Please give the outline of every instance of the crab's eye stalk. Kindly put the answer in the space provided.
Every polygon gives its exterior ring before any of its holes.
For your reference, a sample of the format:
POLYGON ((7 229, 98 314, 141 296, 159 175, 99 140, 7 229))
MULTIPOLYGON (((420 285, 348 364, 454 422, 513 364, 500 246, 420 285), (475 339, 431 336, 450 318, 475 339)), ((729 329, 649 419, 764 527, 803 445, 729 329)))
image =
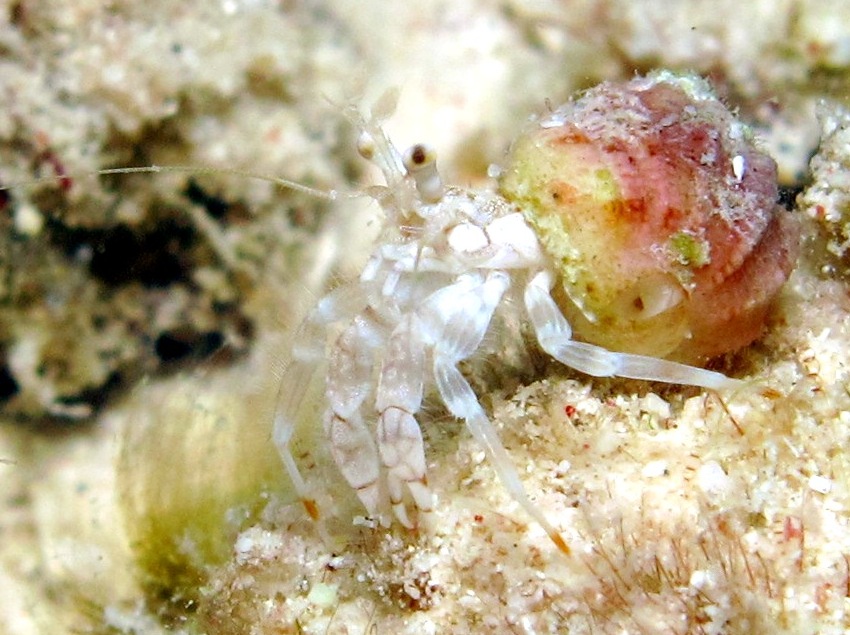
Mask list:
POLYGON ((436 153, 432 147, 422 144, 416 144, 408 149, 403 156, 403 164, 408 174, 413 178, 421 200, 426 203, 437 203, 443 196, 443 184, 436 167, 436 153))
POLYGON ((561 280, 554 292, 577 337, 611 349, 699 363, 747 344, 761 334, 769 305, 793 267, 798 249, 797 220, 777 206, 776 164, 760 150, 751 133, 713 93, 708 83, 696 76, 660 72, 622 84, 604 83, 539 119, 516 140, 499 180, 500 193, 520 207, 552 260, 561 280))

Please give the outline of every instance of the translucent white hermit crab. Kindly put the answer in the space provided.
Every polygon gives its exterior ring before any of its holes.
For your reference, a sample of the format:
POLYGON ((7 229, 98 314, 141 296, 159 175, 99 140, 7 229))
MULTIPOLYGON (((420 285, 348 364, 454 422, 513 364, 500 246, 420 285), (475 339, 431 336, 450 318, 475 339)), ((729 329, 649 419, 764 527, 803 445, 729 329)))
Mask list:
MULTIPOLYGON (((361 154, 381 167, 387 184, 374 194, 386 213, 386 229, 359 278, 322 298, 298 331, 292 362, 284 376, 274 435, 288 472, 311 516, 318 516, 289 448, 297 412, 312 373, 327 356, 324 427, 334 461, 371 516, 380 516, 390 509, 405 527, 414 525, 407 510, 410 503, 423 512, 433 508, 418 417, 425 391, 433 386, 451 414, 461 419, 486 452, 505 487, 564 553, 569 551, 565 541, 527 497, 517 473, 479 401, 457 365, 479 349, 496 311, 524 311, 541 348, 565 365, 592 376, 618 376, 720 389, 734 388, 739 382, 719 373, 647 355, 618 352, 575 339, 561 307, 566 301, 590 325, 620 307, 638 327, 642 317, 664 330, 663 313, 674 317, 679 338, 688 339, 687 324, 682 327, 682 308, 707 288, 722 287, 743 270, 770 271, 770 289, 758 288, 754 302, 733 294, 747 316, 786 279, 792 261, 794 234, 787 223, 776 228, 775 182, 769 157, 757 152, 729 113, 697 79, 659 74, 604 91, 617 92, 620 102, 608 117, 629 118, 634 135, 669 133, 678 121, 698 125, 703 132, 684 136, 690 145, 678 160, 682 169, 703 166, 716 172, 727 191, 714 193, 709 205, 690 200, 702 208, 732 205, 730 209, 700 212, 707 220, 669 211, 691 195, 676 191, 680 183, 664 183, 663 223, 626 215, 611 231, 618 236, 615 249, 624 244, 622 235, 641 234, 628 266, 618 268, 619 256, 601 243, 600 235, 578 236, 601 250, 588 257, 580 240, 553 250, 548 226, 598 229, 598 217, 615 213, 623 189, 617 180, 619 155, 609 162, 610 152, 647 153, 640 144, 605 142, 605 113, 600 113, 591 93, 538 121, 516 145, 514 161, 502 172, 502 193, 443 187, 432 150, 419 144, 400 155, 375 120, 362 120, 361 154), (748 249, 732 255, 718 242, 717 215, 728 216, 730 243, 748 249), (501 302, 511 287, 522 289, 524 307, 501 302), (613 278, 626 280, 628 303, 617 289, 601 300, 613 278), (759 250, 766 239, 776 264, 768 265, 759 250), (575 165, 551 158, 562 145, 575 165), (596 285, 591 279, 594 258, 605 275, 596 285), (633 226, 638 222, 654 223, 650 236, 633 226), (713 262, 722 262, 721 271, 700 278, 713 262), (550 210, 553 199, 560 205, 568 193, 568 209, 550 210), (584 224, 569 215, 589 214, 584 224), (774 178, 773 191, 760 183, 774 178), (594 105, 583 113, 582 99, 594 105)), ((675 166, 664 160, 658 168, 675 175, 675 166)), ((651 204, 640 203, 643 217, 651 204)), ((728 318, 728 307, 716 306, 728 318)))

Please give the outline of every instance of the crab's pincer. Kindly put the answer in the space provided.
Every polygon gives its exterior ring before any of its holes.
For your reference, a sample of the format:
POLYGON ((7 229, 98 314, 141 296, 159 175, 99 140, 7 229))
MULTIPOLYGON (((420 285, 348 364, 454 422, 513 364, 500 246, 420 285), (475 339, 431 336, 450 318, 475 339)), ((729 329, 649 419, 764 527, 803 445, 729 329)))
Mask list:
POLYGON ((604 83, 534 122, 515 142, 500 180, 500 192, 520 207, 555 263, 560 279, 553 292, 578 338, 607 348, 700 364, 712 357, 742 347, 757 338, 763 329, 768 307, 793 267, 799 247, 797 221, 777 205, 776 163, 755 145, 752 132, 716 98, 707 82, 696 76, 659 72, 623 84, 604 83))

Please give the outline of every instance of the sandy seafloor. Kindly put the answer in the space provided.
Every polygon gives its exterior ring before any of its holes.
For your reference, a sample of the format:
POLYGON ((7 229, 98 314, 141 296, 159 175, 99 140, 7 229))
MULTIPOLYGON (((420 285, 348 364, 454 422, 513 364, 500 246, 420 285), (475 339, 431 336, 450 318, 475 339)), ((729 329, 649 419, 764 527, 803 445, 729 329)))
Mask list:
POLYGON ((0 633, 12 635, 83 633, 841 633, 850 630, 850 465, 845 454, 850 434, 850 304, 846 250, 850 207, 850 4, 840 0, 500 2, 265 1, 261 0, 111 2, 22 0, 0 4, 0 179, 5 186, 42 176, 75 175, 68 181, 13 187, 0 216, 0 633), (291 327, 332 281, 356 276, 376 232, 381 210, 367 199, 330 202, 228 174, 197 175, 195 196, 186 195, 188 175, 178 173, 82 178, 77 175, 113 166, 193 164, 282 176, 319 188, 355 189, 374 177, 354 151, 356 132, 342 113, 349 104, 367 107, 388 89, 400 89, 399 104, 385 126, 400 148, 424 140, 436 147, 448 183, 490 188, 486 175, 530 114, 604 79, 624 78, 659 67, 695 70, 711 77, 775 156, 788 200, 810 185, 795 207, 804 224, 804 251, 760 341, 718 362, 718 368, 747 382, 745 389, 720 396, 689 388, 587 378, 526 351, 517 333, 505 333, 505 353, 468 369, 532 498, 569 541, 574 554, 567 559, 511 499, 466 431, 432 403, 424 414, 430 480, 439 504, 416 532, 371 527, 331 467, 309 411, 297 443, 299 462, 320 503, 330 546, 293 500, 269 440, 271 406, 291 327))

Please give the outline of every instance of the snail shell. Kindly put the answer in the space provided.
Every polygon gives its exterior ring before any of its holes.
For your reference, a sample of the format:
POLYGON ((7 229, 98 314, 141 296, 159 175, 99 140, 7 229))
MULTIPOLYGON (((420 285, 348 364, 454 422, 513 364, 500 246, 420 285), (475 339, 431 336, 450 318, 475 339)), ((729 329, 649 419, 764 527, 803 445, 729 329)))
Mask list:
POLYGON ((603 83, 534 122, 514 143, 499 183, 501 193, 520 207, 553 260, 561 282, 554 292, 577 337, 610 349, 698 363, 747 345, 761 334, 771 302, 790 273, 799 250, 797 220, 777 205, 776 162, 756 146, 752 132, 715 96, 707 82, 696 76, 659 72, 624 83, 603 83))

